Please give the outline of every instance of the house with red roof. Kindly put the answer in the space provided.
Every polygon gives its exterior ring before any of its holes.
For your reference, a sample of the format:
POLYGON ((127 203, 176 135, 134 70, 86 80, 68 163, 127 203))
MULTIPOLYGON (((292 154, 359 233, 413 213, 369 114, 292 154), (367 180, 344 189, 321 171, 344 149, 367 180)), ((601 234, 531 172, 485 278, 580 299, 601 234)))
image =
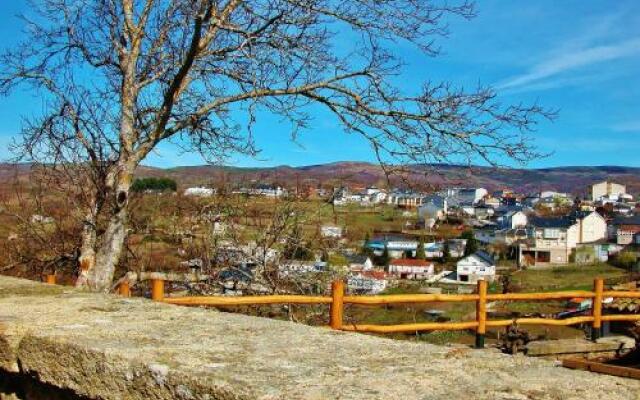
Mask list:
POLYGON ((389 275, 391 275, 401 279, 426 279, 434 275, 434 264, 428 261, 419 259, 402 258, 393 260, 389 263, 388 270, 389 275))

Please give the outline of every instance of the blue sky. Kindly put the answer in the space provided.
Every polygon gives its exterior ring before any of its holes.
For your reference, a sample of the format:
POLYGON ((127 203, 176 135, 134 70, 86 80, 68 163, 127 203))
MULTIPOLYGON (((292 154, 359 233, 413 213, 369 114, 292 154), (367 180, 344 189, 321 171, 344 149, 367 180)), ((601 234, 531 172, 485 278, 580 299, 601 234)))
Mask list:
MULTIPOLYGON (((560 110, 556 122, 540 124, 534 142, 543 152, 552 152, 552 156, 529 163, 530 168, 567 165, 623 165, 640 167, 640 1, 578 0, 539 0, 535 1, 479 0, 477 4, 478 17, 470 21, 450 19, 450 37, 438 41, 444 53, 437 58, 426 57, 410 46, 402 46, 399 50, 407 63, 401 78, 402 86, 410 91, 424 81, 444 80, 474 88, 479 83, 493 85, 498 88, 504 102, 538 102, 547 107, 560 110)), ((289 134, 289 126, 270 116, 261 116, 256 129, 257 142, 262 151, 258 159, 236 158, 233 163, 240 166, 306 165, 345 160, 374 161, 369 144, 358 136, 344 134, 338 123, 327 114, 317 113, 310 129, 303 132, 294 144, 289 134)), ((31 94, 18 92, 7 98, 0 98, 0 159, 8 156, 7 145, 20 128, 21 116, 39 112, 42 102, 31 94)), ((21 23, 15 16, 25 7, 22 1, 3 1, 0 14, 0 46, 10 45, 20 37, 21 23)), ((198 155, 184 154, 170 144, 163 144, 144 163, 159 166, 194 165, 204 163, 198 155)))

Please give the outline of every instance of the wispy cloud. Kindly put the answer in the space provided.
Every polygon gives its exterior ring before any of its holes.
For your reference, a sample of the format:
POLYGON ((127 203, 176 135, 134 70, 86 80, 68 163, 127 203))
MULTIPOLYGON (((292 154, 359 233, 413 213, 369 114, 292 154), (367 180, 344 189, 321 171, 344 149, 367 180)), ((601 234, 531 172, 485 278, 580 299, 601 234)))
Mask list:
POLYGON ((528 72, 508 79, 497 85, 499 89, 508 89, 521 88, 530 86, 534 87, 539 85, 564 73, 577 70, 584 67, 608 61, 623 59, 640 53, 640 38, 636 38, 607 45, 601 45, 572 50, 566 50, 562 53, 558 53, 534 65, 528 72))
POLYGON ((617 132, 640 132, 640 120, 630 120, 632 121, 627 121, 616 124, 612 126, 612 130, 616 131, 617 132))

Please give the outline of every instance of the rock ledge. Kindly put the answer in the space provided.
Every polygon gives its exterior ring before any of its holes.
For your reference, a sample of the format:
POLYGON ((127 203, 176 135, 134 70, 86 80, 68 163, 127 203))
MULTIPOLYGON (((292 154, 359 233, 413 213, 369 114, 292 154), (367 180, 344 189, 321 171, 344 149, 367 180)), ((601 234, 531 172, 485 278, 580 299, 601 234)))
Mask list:
POLYGON ((358 334, 343 333, 291 323, 201 309, 187 308, 154 303, 143 299, 125 299, 114 296, 89 294, 66 288, 0 276, 0 370, 36 376, 43 382, 90 398, 111 399, 367 399, 574 399, 578 400, 640 399, 640 382, 564 369, 551 362, 539 359, 505 356, 492 351, 441 347, 427 344, 397 341, 358 334))

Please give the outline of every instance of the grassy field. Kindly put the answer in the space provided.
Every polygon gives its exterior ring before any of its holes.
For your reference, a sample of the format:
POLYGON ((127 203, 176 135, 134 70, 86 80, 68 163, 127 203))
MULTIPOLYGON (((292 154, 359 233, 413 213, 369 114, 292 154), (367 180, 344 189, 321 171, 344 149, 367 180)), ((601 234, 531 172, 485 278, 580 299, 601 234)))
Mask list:
POLYGON ((604 263, 596 265, 571 265, 540 270, 529 269, 515 272, 512 276, 512 283, 517 287, 518 291, 525 292, 539 292, 563 290, 592 290, 594 279, 599 277, 604 279, 613 278, 617 278, 625 276, 628 272, 604 263))

